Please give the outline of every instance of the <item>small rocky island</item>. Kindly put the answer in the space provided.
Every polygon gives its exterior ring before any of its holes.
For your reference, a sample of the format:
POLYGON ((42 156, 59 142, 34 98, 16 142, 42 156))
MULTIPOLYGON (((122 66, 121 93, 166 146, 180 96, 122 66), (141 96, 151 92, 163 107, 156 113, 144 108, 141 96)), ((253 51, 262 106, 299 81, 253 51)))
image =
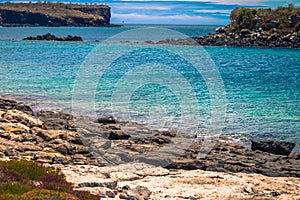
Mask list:
POLYGON ((23 39, 24 40, 38 40, 55 41, 74 41, 78 42, 79 41, 83 41, 82 37, 81 36, 77 36, 67 35, 67 37, 58 37, 52 34, 48 33, 47 34, 34 36, 29 36, 23 39))
POLYGON ((6 3, 0 3, 0 26, 64 26, 78 26, 82 27, 99 26, 112 26, 110 23, 110 19, 111 15, 109 6, 105 5, 71 4, 44 2, 32 3, 6 3))
POLYGON ((200 45, 207 46, 240 46, 263 47, 277 47, 296 48, 300 48, 300 8, 296 8, 291 4, 287 7, 279 7, 276 9, 259 9, 241 8, 237 8, 232 11, 230 16, 231 22, 226 26, 217 28, 214 34, 211 33, 201 37, 194 37, 193 39, 197 41, 200 45))

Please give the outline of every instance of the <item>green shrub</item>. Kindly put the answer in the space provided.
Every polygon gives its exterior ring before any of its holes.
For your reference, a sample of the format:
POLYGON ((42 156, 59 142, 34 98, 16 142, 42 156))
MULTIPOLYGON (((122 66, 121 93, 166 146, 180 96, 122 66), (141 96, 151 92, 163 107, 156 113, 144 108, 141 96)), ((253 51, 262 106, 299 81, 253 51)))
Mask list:
POLYGON ((82 191, 74 191, 71 183, 67 182, 64 176, 59 172, 50 168, 45 167, 37 163, 29 161, 23 160, 13 160, 6 162, 0 160, 0 200, 98 200, 100 196, 93 195, 88 192, 82 191), (38 186, 33 185, 32 181, 39 181, 41 184, 38 186))
POLYGON ((77 199, 73 197, 75 196, 69 194, 55 191, 48 190, 42 189, 36 189, 31 191, 26 193, 27 194, 22 195, 22 198, 25 200, 68 200, 77 199))
POLYGON ((12 170, 18 173, 31 180, 37 180, 42 177, 45 176, 46 173, 62 176, 60 173, 53 169, 44 167, 40 164, 33 162, 25 160, 11 160, 7 162, 0 162, 0 166, 4 166, 5 167, 9 170, 12 170))
POLYGON ((236 20, 238 24, 238 30, 245 29, 252 29, 253 27, 253 20, 254 16, 252 10, 253 9, 245 8, 241 8, 238 12, 236 20))
POLYGON ((248 29, 261 28, 266 31, 269 31, 272 27, 272 21, 278 21, 278 31, 284 34, 293 32, 299 30, 297 22, 293 24, 288 23, 291 16, 300 16, 300 8, 296 8, 294 5, 290 5, 287 7, 283 7, 281 6, 275 9, 269 8, 265 9, 235 8, 231 13, 230 17, 231 23, 229 26, 229 30, 235 30, 239 31, 242 29, 248 29), (259 18, 260 24, 257 24, 259 18))
POLYGON ((25 180, 24 176, 19 173, 12 170, 10 170, 5 167, 0 165, 0 184, 5 183, 19 182, 25 180))
POLYGON ((74 189, 72 189, 72 184, 68 182, 64 179, 60 177, 50 174, 44 174, 46 175, 39 180, 40 182, 41 180, 41 187, 44 189, 52 190, 56 191, 65 192, 70 192, 74 189))
POLYGON ((27 200, 18 195, 6 194, 2 194, 4 195, 0 195, 0 200, 27 200))
POLYGON ((28 184, 22 184, 22 185, 18 183, 5 183, 0 185, 0 195, 6 194, 10 194, 19 195, 23 194, 31 190, 32 188, 32 186, 28 184))

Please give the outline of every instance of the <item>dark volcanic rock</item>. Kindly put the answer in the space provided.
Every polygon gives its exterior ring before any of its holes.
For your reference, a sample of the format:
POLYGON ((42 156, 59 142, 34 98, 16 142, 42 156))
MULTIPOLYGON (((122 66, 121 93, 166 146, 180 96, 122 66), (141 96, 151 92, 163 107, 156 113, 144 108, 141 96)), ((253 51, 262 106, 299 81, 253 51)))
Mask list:
POLYGON ((257 150, 265 152, 267 152, 280 155, 289 155, 295 146, 297 144, 290 142, 282 141, 278 141, 268 140, 262 141, 252 140, 252 143, 251 148, 253 151, 257 150))
POLYGON ((300 153, 293 153, 289 156, 279 155, 273 154, 266 152, 256 151, 252 151, 251 149, 235 144, 220 143, 216 144, 214 148, 206 155, 198 155, 199 151, 197 151, 196 145, 188 151, 186 155, 170 164, 165 168, 174 169, 199 169, 211 171, 228 172, 236 172, 253 173, 257 173, 269 176, 285 176, 300 177, 300 153))
POLYGON ((4 99, 0 98, 0 109, 6 110, 10 110, 14 109, 22 111, 28 113, 33 113, 32 109, 29 106, 25 105, 22 103, 17 102, 12 100, 4 99))
POLYGON ((296 48, 300 48, 300 9, 298 8, 286 7, 288 8, 279 7, 276 9, 260 9, 238 8, 232 10, 230 17, 231 21, 226 27, 217 27, 215 34, 208 34, 204 36, 194 38, 200 45, 207 46, 231 46, 254 47, 273 47, 296 48))
POLYGON ((96 121, 99 123, 112 124, 116 124, 116 120, 111 116, 107 117, 98 118, 96 121))
POLYGON ((110 132, 108 136, 108 139, 113 140, 126 140, 130 138, 131 136, 127 134, 125 134, 120 130, 114 130, 110 132))
POLYGON ((37 35, 36 37, 32 36, 29 36, 23 39, 24 40, 39 40, 56 41, 83 41, 83 39, 79 36, 73 36, 69 35, 66 37, 56 37, 56 36, 49 33, 48 33, 44 35, 37 35))
POLYGON ((37 117, 38 117, 44 122, 43 127, 44 129, 49 130, 65 130, 76 131, 74 120, 72 115, 61 112, 53 111, 41 111, 36 113, 37 117))
POLYGON ((192 38, 200 44, 198 45, 207 46, 225 46, 258 47, 275 47, 296 48, 300 48, 300 32, 295 32, 290 34, 284 35, 280 35, 276 33, 265 32, 257 30, 242 29, 240 32, 227 32, 212 34, 208 34, 204 36, 192 38))

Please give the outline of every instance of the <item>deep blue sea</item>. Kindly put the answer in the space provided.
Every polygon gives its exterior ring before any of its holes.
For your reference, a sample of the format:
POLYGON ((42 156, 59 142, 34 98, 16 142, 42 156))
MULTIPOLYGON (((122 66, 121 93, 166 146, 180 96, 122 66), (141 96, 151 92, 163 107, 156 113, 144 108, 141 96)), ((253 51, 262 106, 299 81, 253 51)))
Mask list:
MULTIPOLYGON (((100 42, 120 33, 137 28, 145 28, 146 26, 129 25, 124 27, 114 28, 50 28, 46 27, 32 28, 28 27, 20 28, 14 28, 0 27, 0 96, 4 96, 27 102, 35 109, 60 109, 70 111, 72 107, 72 99, 78 100, 75 107, 89 113, 92 104, 95 113, 99 115, 113 114, 117 117, 132 119, 142 123, 156 123, 157 127, 166 128, 180 126, 197 125, 199 131, 204 133, 210 130, 210 124, 218 125, 220 120, 222 134, 226 135, 267 139, 279 139, 296 142, 298 152, 300 148, 300 49, 220 47, 202 47, 135 44, 124 42, 109 44, 100 42), (48 32, 58 36, 79 35, 86 41, 80 42, 21 41, 21 39, 30 35, 44 34, 48 32), (199 114, 199 118, 189 118, 190 113, 199 114), (195 70, 195 62, 200 63, 201 69, 195 70)), ((183 33, 188 36, 202 35, 215 30, 215 26, 158 26, 183 33)), ((135 36, 141 36, 138 31, 135 36)))

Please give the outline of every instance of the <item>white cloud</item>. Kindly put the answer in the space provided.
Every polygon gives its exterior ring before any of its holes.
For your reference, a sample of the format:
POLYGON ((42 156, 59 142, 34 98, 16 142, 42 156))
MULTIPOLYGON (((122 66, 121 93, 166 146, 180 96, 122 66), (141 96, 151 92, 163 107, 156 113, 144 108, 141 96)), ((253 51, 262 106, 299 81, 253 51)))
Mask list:
MULTIPOLYGON (((212 3, 222 4, 231 5, 239 4, 242 5, 258 5, 259 3, 263 3, 268 0, 247 0, 249 1, 241 0, 184 0, 187 2, 195 2, 212 3)), ((148 0, 134 0, 132 1, 139 2, 151 2, 148 0)), ((158 0, 158 2, 170 2, 170 0, 158 0)), ((132 0, 123 0, 123 2, 129 2, 132 0)), ((173 2, 179 2, 182 0, 173 0, 173 2)), ((283 0, 279 0, 277 1, 281 1, 283 0)), ((275 1, 277 0, 272 0, 275 1)))
MULTIPOLYGON (((123 14, 118 13, 114 13, 112 14, 113 18, 112 20, 116 22, 123 22, 128 24, 133 23, 142 22, 146 24, 147 23, 153 23, 155 22, 159 24, 199 24, 203 25, 208 24, 213 25, 211 24, 216 24, 216 18, 211 17, 199 16, 193 16, 185 14, 172 15, 168 16, 151 15, 147 15, 135 13, 123 14)), ((225 23, 229 20, 222 20, 218 19, 218 23, 220 24, 225 23)))
POLYGON ((199 13, 219 13, 228 14, 232 11, 230 10, 214 10, 202 9, 200 10, 194 10, 194 12, 199 13))
POLYGON ((172 7, 168 6, 140 6, 136 5, 124 4, 120 4, 119 6, 118 4, 116 8, 119 10, 154 10, 167 11, 172 9, 172 7))
POLYGON ((230 22, 229 17, 231 10, 238 6, 253 7, 269 7, 286 6, 290 3, 294 3, 296 6, 300 4, 299 0, 291 0, 287 1, 279 0, 183 0, 185 1, 177 0, 156 0, 152 1, 146 0, 118 0, 108 3, 112 9, 112 16, 111 23, 123 23, 151 24, 196 24, 211 25, 213 24, 224 25, 230 22))
MULTIPOLYGON (((183 0, 186 2, 194 2, 211 3, 227 5, 232 5, 251 6, 267 6, 274 5, 274 7, 279 6, 277 5, 286 6, 290 3, 292 3, 296 5, 296 6, 300 6, 300 4, 299 0, 183 0)), ((150 2, 152 1, 146 0, 120 0, 123 2, 150 2)), ((154 0, 154 2, 170 2, 170 1, 170 0, 154 0)), ((171 0, 172 1, 175 2, 182 2, 182 0, 171 0)))

